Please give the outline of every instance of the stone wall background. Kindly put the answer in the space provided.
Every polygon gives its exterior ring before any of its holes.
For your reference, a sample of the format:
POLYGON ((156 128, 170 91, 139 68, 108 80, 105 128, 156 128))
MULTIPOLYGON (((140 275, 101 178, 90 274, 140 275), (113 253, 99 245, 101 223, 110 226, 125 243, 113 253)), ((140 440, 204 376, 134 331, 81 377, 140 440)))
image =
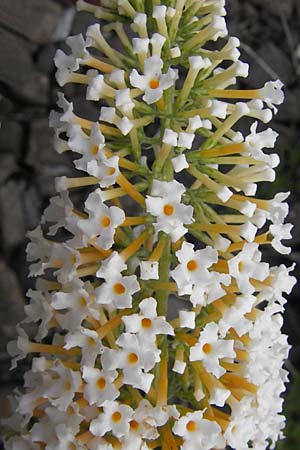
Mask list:
MULTIPOLYGON (((14 387, 22 385, 22 373, 26 366, 26 362, 13 372, 9 371, 9 359, 5 351, 7 342, 15 336, 15 325, 22 319, 26 290, 33 285, 33 281, 27 278, 27 266, 25 258, 26 232, 37 225, 50 196, 54 195, 54 176, 72 175, 72 164, 68 155, 57 155, 53 149, 52 132, 48 127, 48 114, 55 105, 58 89, 54 77, 53 57, 57 48, 62 46, 67 35, 82 32, 94 20, 90 15, 83 13, 75 15, 75 0, 0 0, 0 120, 2 124, 0 131, 0 386, 0 416, 4 417, 9 409, 6 396, 14 387)), ((250 63, 250 77, 242 83, 245 88, 261 87, 267 80, 280 78, 285 84, 286 100, 270 126, 281 134, 276 145, 282 161, 275 184, 261 188, 268 196, 278 191, 292 190, 290 221, 295 225, 292 243, 293 253, 285 257, 280 257, 268 250, 267 260, 272 259, 272 264, 300 262, 300 223, 298 219, 300 210, 300 0, 227 0, 228 16, 228 25, 231 35, 239 37, 242 43, 242 60, 250 63)), ((299 288, 295 287, 287 308, 285 322, 285 330, 293 347, 288 365, 292 372, 293 394, 300 393, 296 384, 299 379, 300 357, 300 326, 299 288)), ((300 423, 299 410, 292 410, 290 421, 293 437, 279 448, 299 449, 300 423)), ((77 86, 68 88, 68 93, 80 103, 80 90, 77 86)), ((93 111, 84 111, 87 115, 93 111)))

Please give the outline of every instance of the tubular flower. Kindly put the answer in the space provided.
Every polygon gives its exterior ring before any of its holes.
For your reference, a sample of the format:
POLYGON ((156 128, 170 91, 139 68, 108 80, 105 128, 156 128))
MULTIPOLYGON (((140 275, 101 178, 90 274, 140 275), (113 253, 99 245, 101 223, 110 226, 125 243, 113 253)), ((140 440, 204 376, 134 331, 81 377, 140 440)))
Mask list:
POLYGON ((6 420, 6 450, 194 450, 224 449, 227 445, 236 450, 265 450, 283 436, 282 395, 288 375, 282 366, 290 351, 286 336, 281 333, 283 305, 295 282, 291 267, 271 266, 262 260, 261 247, 268 245, 285 255, 291 251, 282 241, 290 238, 291 225, 283 223, 288 213, 287 193, 277 193, 273 199, 260 198, 256 193, 258 182, 273 182, 279 158, 269 150, 274 148, 277 135, 271 128, 261 129, 259 123, 268 123, 284 98, 280 80, 249 90, 231 88, 239 77, 248 77, 248 65, 239 60, 239 39, 227 36, 225 0, 176 0, 165 2, 133 0, 91 1, 78 0, 78 9, 94 14, 96 23, 88 27, 86 34, 68 38, 69 54, 58 51, 55 57, 58 84, 78 83, 86 90, 86 101, 94 101, 100 110, 96 121, 81 116, 70 99, 59 93, 57 110, 50 113, 50 125, 54 130, 54 145, 57 152, 73 151, 76 178, 56 178, 56 194, 44 212, 40 226, 28 234, 30 241, 27 247, 30 275, 37 278, 35 288, 28 291, 29 303, 25 308, 26 318, 17 328, 18 338, 8 345, 13 369, 23 359, 33 354, 31 369, 25 373, 25 393, 17 392, 14 399, 14 416, 6 420), (244 137, 238 130, 238 122, 245 117, 253 119, 249 134, 244 137), (26 327, 28 322, 37 328, 31 338, 26 327), (79 201, 77 188, 85 188, 79 201))

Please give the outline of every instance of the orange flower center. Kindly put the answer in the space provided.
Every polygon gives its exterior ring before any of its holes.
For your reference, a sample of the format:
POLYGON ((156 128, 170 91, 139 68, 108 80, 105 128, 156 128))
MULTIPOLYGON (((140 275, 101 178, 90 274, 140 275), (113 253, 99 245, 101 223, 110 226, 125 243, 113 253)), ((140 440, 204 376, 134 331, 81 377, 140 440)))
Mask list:
POLYGON ((197 269, 198 265, 196 261, 194 260, 190 260, 187 264, 187 269, 192 272, 193 271, 195 271, 197 269))
POLYGON ((121 295, 125 293, 126 289, 124 285, 120 283, 116 283, 114 286, 114 292, 119 295, 121 295))
POLYGON ((170 216, 172 215, 174 211, 174 207, 172 205, 168 204, 166 204, 163 209, 163 211, 166 216, 170 216))
POLYGON ((65 384, 65 390, 67 391, 71 390, 72 386, 70 381, 67 381, 65 384))
POLYGON ((111 223, 111 219, 107 216, 103 216, 105 217, 102 217, 101 222, 103 228, 105 228, 109 227, 110 223, 111 223))
POLYGON ((117 411, 113 413, 112 416, 111 415, 113 421, 117 423, 118 422, 122 419, 122 414, 118 411, 117 411))
POLYGON ((209 354, 212 350, 212 345, 208 343, 206 343, 202 348, 203 352, 207 354, 209 354))
POLYGON ((190 421, 186 424, 186 428, 189 432, 193 432, 196 431, 196 424, 195 422, 191 420, 192 421, 190 421))
POLYGON ((89 345, 95 346, 96 344, 96 342, 94 338, 90 337, 87 339, 89 345))
POLYGON ((71 264, 75 264, 77 262, 76 257, 75 255, 71 255, 70 258, 70 262, 71 264))
POLYGON ((153 79, 149 81, 149 87, 152 89, 157 89, 159 86, 159 80, 155 79, 153 79))
POLYGON ((143 318, 141 322, 143 328, 150 328, 152 324, 152 323, 151 319, 147 318, 143 318))
POLYGON ((137 421, 133 420, 130 422, 130 428, 131 428, 135 430, 137 430, 139 427, 139 423, 137 421))
POLYGON ((98 146, 94 145, 96 146, 92 147, 91 152, 92 155, 97 155, 99 149, 98 146))
POLYGON ((80 300, 80 304, 84 309, 87 305, 87 301, 84 297, 80 297, 80 298, 79 302, 80 300))
POLYGON ((100 377, 97 381, 96 386, 97 384, 98 389, 103 390, 106 386, 106 380, 102 377, 100 377))
POLYGON ((112 167, 110 168, 109 168, 107 172, 109 176, 110 175, 113 175, 116 171, 116 169, 112 167))
POLYGON ((139 359, 137 354, 135 353, 130 353, 128 354, 128 358, 127 358, 129 363, 131 364, 135 364, 137 363, 139 359))

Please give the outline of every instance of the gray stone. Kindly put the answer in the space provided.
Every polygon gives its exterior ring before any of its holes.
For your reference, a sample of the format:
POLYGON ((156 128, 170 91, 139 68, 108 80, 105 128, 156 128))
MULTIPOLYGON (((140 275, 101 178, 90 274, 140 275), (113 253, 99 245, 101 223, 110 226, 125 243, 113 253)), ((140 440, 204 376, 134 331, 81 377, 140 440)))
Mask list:
POLYGON ((24 183, 18 183, 11 179, 7 184, 3 185, 0 189, 0 202, 1 224, 2 240, 4 248, 9 248, 14 247, 22 242, 25 238, 26 229, 24 219, 21 193, 24 188, 24 183))
POLYGON ((5 154, 1 154, 0 175, 0 185, 1 185, 7 180, 9 176, 13 174, 17 167, 15 155, 11 153, 3 153, 5 154))
POLYGON ((1 0, 0 19, 0 24, 3 26, 12 30, 18 34, 23 36, 30 41, 39 44, 49 42, 55 30, 57 23, 62 12, 62 7, 56 3, 50 0, 43 0, 42 2, 39 0, 13 0, 1 0))
POLYGON ((0 57, 1 61, 5 61, 5 64, 1 64, 0 69, 0 81, 12 90, 13 94, 21 98, 22 100, 31 101, 38 104, 44 104, 48 102, 49 81, 47 77, 37 71, 33 62, 32 57, 28 48, 24 43, 23 39, 7 31, 1 30, 0 35, 1 46, 0 47, 0 57))
POLYGON ((294 0, 263 0, 265 1, 257 0, 252 0, 253 2, 254 3, 263 8, 270 13, 276 16, 281 15, 285 16, 286 18, 290 18, 293 12, 294 4, 294 0))
POLYGON ((53 176, 59 176, 66 173, 65 172, 72 167, 71 161, 67 153, 59 154, 54 150, 53 143, 53 131, 49 126, 48 119, 43 118, 32 121, 29 142, 29 151, 26 160, 27 163, 43 174, 49 174, 53 176))
POLYGON ((8 120, 4 118, 1 122, 0 137, 0 152, 10 153, 12 154, 19 155, 21 150, 23 146, 23 141, 24 135, 22 126, 17 122, 12 120, 8 120))
POLYGON ((0 309, 0 353, 3 354, 6 350, 7 342, 13 339, 16 335, 16 324, 20 322, 24 317, 24 297, 20 288, 18 280, 15 274, 4 260, 0 260, 0 290, 1 294, 0 309))
POLYGON ((241 45, 243 58, 242 59, 250 64, 249 75, 245 82, 250 87, 262 87, 264 83, 272 79, 275 80, 280 78, 286 85, 293 75, 293 67, 289 58, 282 50, 271 41, 267 41, 262 44, 257 51, 250 47, 244 44, 241 45))
POLYGON ((74 176, 75 172, 69 153, 58 154, 54 149, 53 144, 53 130, 49 128, 48 119, 44 118, 32 121, 29 140, 29 149, 26 159, 26 163, 33 168, 36 174, 35 177, 39 190, 42 196, 48 197, 55 194, 54 185, 54 178, 65 175, 66 176, 74 176))

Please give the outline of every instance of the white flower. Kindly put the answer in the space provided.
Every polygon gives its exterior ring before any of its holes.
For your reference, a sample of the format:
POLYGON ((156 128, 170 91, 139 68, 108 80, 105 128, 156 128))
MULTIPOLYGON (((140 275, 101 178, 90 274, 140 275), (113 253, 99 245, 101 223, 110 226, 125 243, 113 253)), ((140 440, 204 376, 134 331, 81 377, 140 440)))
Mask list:
POLYGON ((230 390, 223 388, 216 387, 210 391, 209 403, 212 404, 222 407, 224 406, 227 399, 231 394, 230 390))
POLYGON ((194 346, 190 348, 190 361, 202 361, 203 364, 207 371, 219 378, 227 372, 220 364, 220 360, 224 358, 234 358, 236 354, 233 348, 234 344, 234 341, 229 339, 219 339, 219 329, 217 324, 213 322, 209 322, 201 332, 198 343, 194 346))
POLYGON ((110 249, 114 242, 115 229, 125 221, 125 213, 121 208, 114 206, 109 207, 103 203, 100 189, 95 189, 88 197, 85 203, 85 209, 89 215, 88 219, 83 219, 78 221, 78 226, 84 234, 85 242, 86 246, 89 240, 97 236, 96 243, 105 250, 110 249))
POLYGON ((53 325, 51 325, 51 320, 53 317, 53 312, 51 306, 51 297, 48 292, 43 293, 37 290, 36 291, 29 289, 25 296, 30 297, 30 303, 24 306, 24 310, 27 317, 23 321, 23 323, 40 322, 37 333, 35 337, 36 341, 40 341, 47 335, 48 331, 53 325))
POLYGON ((67 133, 69 137, 68 144, 71 150, 84 156, 83 157, 74 161, 74 166, 80 170, 87 171, 87 166, 88 162, 95 159, 101 161, 106 158, 104 151, 105 139, 99 128, 99 125, 95 123, 92 126, 91 131, 89 136, 83 132, 81 126, 77 124, 68 126, 67 133))
POLYGON ((102 406, 106 400, 115 400, 119 395, 119 391, 112 382, 117 378, 118 374, 117 371, 106 371, 100 370, 96 368, 87 366, 83 366, 83 373, 82 377, 86 383, 84 387, 84 396, 88 401, 90 405, 96 404, 98 406, 102 406))
POLYGON ((79 412, 78 404, 74 403, 68 407, 68 412, 60 411, 54 407, 48 407, 44 409, 45 415, 37 422, 36 422, 30 430, 31 440, 34 442, 47 442, 48 449, 54 449, 61 450, 70 447, 78 450, 82 450, 82 446, 78 444, 75 436, 79 433, 80 427, 80 423, 85 419, 79 412))
POLYGON ((49 230, 47 234, 53 237, 60 228, 64 228, 72 233, 76 235, 80 232, 77 226, 78 216, 74 212, 74 206, 69 197, 68 191, 62 191, 57 196, 50 198, 50 203, 44 211, 41 222, 43 223, 50 222, 54 225, 49 226, 49 230))
POLYGON ((79 69, 80 65, 84 65, 86 61, 90 58, 90 54, 87 50, 87 48, 91 43, 89 39, 85 41, 82 35, 81 34, 74 36, 70 36, 66 39, 66 43, 71 49, 71 54, 67 55, 60 49, 57 50, 54 59, 55 64, 58 69, 56 73, 56 79, 59 85, 62 86, 66 75, 76 71, 79 69))
POLYGON ((97 319, 98 317, 98 313, 93 306, 90 296, 92 292, 92 288, 88 283, 84 284, 80 279, 75 279, 68 285, 66 285, 67 293, 62 291, 53 293, 51 304, 52 308, 57 311, 64 311, 61 313, 56 313, 55 318, 62 328, 71 331, 76 331, 78 327, 80 327, 83 320, 90 315, 97 319))
POLYGON ((133 49, 133 53, 138 54, 146 54, 148 53, 149 45, 150 41, 149 38, 133 38, 132 41, 133 49))
POLYGON ((93 367, 98 356, 102 354, 104 350, 104 346, 103 346, 99 337, 96 331, 86 328, 82 327, 77 330, 73 332, 68 333, 65 337, 65 343, 64 348, 69 349, 76 347, 78 347, 82 349, 81 365, 86 366, 93 367))
POLYGON ((165 182, 154 180, 152 187, 151 196, 146 196, 146 202, 147 212, 157 217, 157 222, 154 224, 156 231, 164 231, 170 235, 174 243, 188 231, 184 226, 184 224, 189 224, 193 222, 193 207, 184 205, 180 202, 182 195, 185 191, 185 187, 177 181, 165 182))
POLYGON ((193 285, 197 284, 197 285, 208 280, 209 274, 207 270, 210 266, 218 261, 218 251, 208 246, 204 249, 194 251, 194 245, 187 242, 183 242, 181 249, 176 252, 176 256, 180 263, 171 273, 172 278, 175 280, 179 290, 179 294, 183 293, 190 293, 193 285))
POLYGON ((86 98, 88 100, 98 101, 103 98, 115 98, 115 89, 108 85, 105 81, 103 75, 93 70, 91 70, 86 73, 91 77, 88 84, 86 98))
POLYGON ((204 249, 194 251, 194 245, 186 242, 183 242, 181 249, 176 252, 179 263, 175 269, 171 271, 171 275, 176 282, 178 289, 179 295, 183 295, 187 294, 191 295, 190 300, 194 305, 206 305, 221 297, 226 293, 220 284, 229 285, 231 279, 229 275, 212 271, 207 271, 210 266, 218 261, 218 251, 208 246, 204 249))
POLYGON ((177 173, 182 171, 184 169, 189 167, 189 165, 184 154, 182 154, 178 156, 171 159, 172 164, 175 172, 177 173))
POLYGON ((268 163, 271 163, 272 155, 268 155, 262 152, 262 148, 273 148, 275 144, 278 134, 270 128, 259 133, 256 132, 257 128, 258 122, 254 122, 250 128, 251 134, 246 137, 244 145, 246 150, 241 153, 246 156, 250 155, 256 160, 268 163))
POLYGON ((268 106, 270 108, 277 112, 277 108, 273 106, 275 105, 279 105, 283 102, 284 98, 284 94, 282 90, 283 84, 280 80, 275 80, 277 81, 272 81, 265 83, 264 87, 259 90, 260 94, 260 97, 268 106))
POLYGON ((209 420, 203 418, 203 411, 197 411, 192 413, 188 413, 177 421, 173 427, 173 432, 183 438, 184 442, 180 449, 185 450, 209 450, 214 447, 222 449, 225 443, 222 437, 222 431, 220 427, 216 422, 209 420))
POLYGON ((269 264, 261 262, 261 253, 258 249, 258 244, 254 243, 247 243, 239 253, 234 257, 228 260, 229 274, 236 279, 236 281, 241 293, 246 294, 252 294, 255 290, 254 286, 251 284, 250 279, 251 278, 262 281, 269 275, 269 264))
POLYGON ((178 147, 184 148, 191 149, 195 135, 194 133, 180 132, 178 135, 178 147))
POLYGON ((143 13, 136 13, 132 24, 131 25, 132 30, 139 34, 140 36, 144 38, 147 37, 147 15, 143 13))
POLYGON ((225 337, 229 329, 232 328, 236 331, 239 336, 242 336, 248 332, 252 329, 252 321, 248 320, 245 316, 245 314, 251 311, 256 301, 256 297, 252 295, 242 295, 237 297, 235 303, 224 312, 218 324, 220 332, 221 337, 225 337))
POLYGON ((22 359, 26 358, 27 355, 30 350, 30 342, 28 336, 23 328, 18 324, 16 327, 16 330, 18 334, 18 336, 17 340, 9 341, 7 345, 7 351, 9 355, 13 358, 11 362, 11 369, 15 369, 17 366, 17 362, 22 359))
POLYGON ((45 386, 44 397, 49 399, 52 405, 57 407, 61 411, 66 411, 72 402, 74 397, 81 387, 82 383, 80 372, 71 370, 63 365, 60 361, 56 361, 54 365, 51 368, 51 373, 52 377, 45 386))
POLYGON ((42 230, 40 225, 33 230, 28 232, 27 236, 30 240, 26 247, 27 261, 32 262, 37 261, 32 264, 30 264, 29 268, 30 270, 29 277, 35 276, 43 274, 48 265, 52 251, 53 247, 53 243, 48 240, 44 238, 42 230))
POLYGON ((140 264, 140 278, 143 280, 155 279, 159 279, 159 270, 158 272, 159 267, 159 263, 156 261, 141 261, 140 264))
POLYGON ((59 243, 55 242, 52 248, 52 252, 48 266, 48 267, 59 266, 59 269, 54 272, 55 275, 60 283, 65 284, 72 282, 77 276, 77 269, 80 264, 80 253, 75 249, 66 243, 59 243))
POLYGON ((188 311, 183 310, 179 311, 179 317, 180 327, 185 327, 193 329, 195 328, 195 319, 196 315, 195 312, 191 311, 188 311))
POLYGON ((142 300, 139 305, 140 313, 138 314, 133 314, 128 316, 124 316, 122 320, 125 325, 126 332, 135 333, 139 336, 144 339, 145 337, 145 346, 148 346, 148 344, 154 342, 154 337, 158 334, 163 334, 174 335, 174 331, 172 327, 166 320, 164 316, 157 316, 156 307, 157 309, 157 303, 154 298, 150 297, 142 300))
POLYGON ((155 375, 148 373, 159 360, 159 355, 160 351, 153 345, 145 348, 141 338, 136 335, 129 333, 124 333, 117 339, 116 343, 124 349, 120 350, 112 350, 106 348, 101 358, 102 367, 106 370, 123 369, 123 383, 131 385, 148 393, 155 375))
POLYGON ((144 75, 140 75, 134 68, 129 77, 131 85, 140 89, 145 92, 143 99, 146 103, 150 104, 154 103, 160 99, 163 94, 163 90, 167 89, 174 85, 177 78, 178 78, 178 74, 176 70, 169 68, 166 74, 162 74, 163 62, 161 58, 157 54, 145 59, 144 66, 144 75))
POLYGON ((119 128, 123 135, 127 135, 132 129, 134 127, 134 123, 127 117, 125 116, 121 119, 116 113, 116 109, 113 107, 108 107, 102 106, 101 109, 100 116, 100 120, 106 122, 114 124, 119 128))
POLYGON ((132 111, 135 105, 131 98, 130 93, 130 89, 128 88, 123 88, 125 89, 120 89, 116 90, 116 95, 115 93, 116 101, 116 105, 123 115, 127 116, 132 117, 132 111))
POLYGON ((161 52, 164 44, 166 42, 166 38, 162 35, 158 33, 154 33, 151 38, 150 41, 152 48, 152 56, 156 54, 159 58, 161 56, 161 52))
POLYGON ((291 252, 291 248, 289 247, 284 246, 281 242, 281 240, 287 240, 292 238, 292 236, 290 232, 293 227, 293 225, 288 223, 284 224, 274 224, 270 226, 269 231, 271 234, 273 238, 271 242, 272 247, 280 253, 283 254, 288 254, 291 252))
POLYGON ((108 280, 95 290, 96 300, 97 303, 104 305, 110 310, 113 308, 121 309, 128 308, 132 307, 132 296, 135 292, 139 291, 140 288, 135 275, 122 277, 122 276, 115 275, 114 277, 108 280))
POLYGON ((116 253, 113 253, 108 259, 103 262, 101 267, 97 273, 97 277, 105 278, 105 282, 102 285, 95 289, 96 303, 104 305, 110 310, 114 308, 122 309, 127 308, 132 306, 132 295, 140 289, 140 287, 136 275, 126 276, 122 276, 120 272, 126 268, 126 265, 116 253))
POLYGON ((109 78, 110 83, 114 84, 118 89, 121 89, 126 88, 125 75, 125 71, 120 69, 115 69, 110 73, 109 78))
POLYGON ((105 401, 103 405, 103 413, 99 414, 98 418, 91 421, 89 429, 94 436, 104 436, 107 432, 111 431, 114 436, 118 438, 126 435, 129 431, 130 427, 129 423, 132 417, 133 412, 132 408, 128 406, 115 401, 105 401))

